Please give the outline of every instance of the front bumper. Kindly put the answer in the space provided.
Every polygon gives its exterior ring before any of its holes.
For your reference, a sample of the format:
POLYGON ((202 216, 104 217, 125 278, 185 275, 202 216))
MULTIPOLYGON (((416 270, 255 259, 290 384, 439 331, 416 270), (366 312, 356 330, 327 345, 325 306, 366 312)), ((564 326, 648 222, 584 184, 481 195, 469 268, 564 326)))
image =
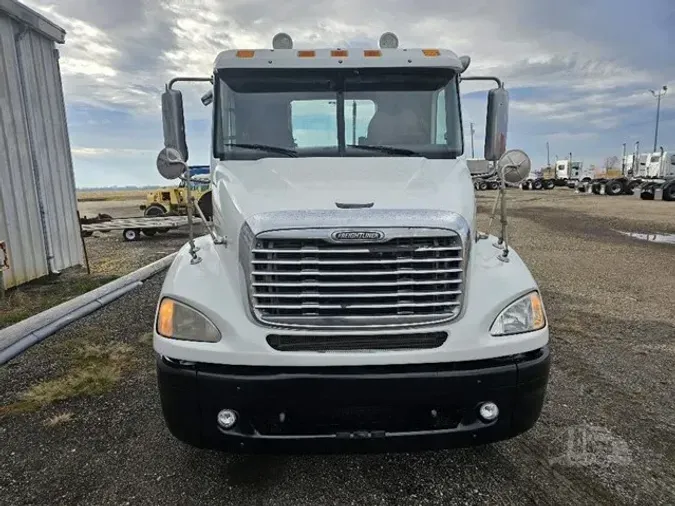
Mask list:
POLYGON ((497 359, 439 364, 379 366, 321 367, 278 367, 226 366, 206 364, 182 364, 157 356, 158 382, 163 414, 169 430, 177 439, 197 447, 247 453, 321 453, 407 451, 469 446, 507 439, 527 431, 536 423, 543 405, 550 368, 550 352, 547 346, 536 351, 497 359), (216 415, 223 409, 235 410, 239 421, 229 431, 219 428, 216 415), (490 423, 478 417, 478 406, 488 400, 499 406, 499 417, 490 423))

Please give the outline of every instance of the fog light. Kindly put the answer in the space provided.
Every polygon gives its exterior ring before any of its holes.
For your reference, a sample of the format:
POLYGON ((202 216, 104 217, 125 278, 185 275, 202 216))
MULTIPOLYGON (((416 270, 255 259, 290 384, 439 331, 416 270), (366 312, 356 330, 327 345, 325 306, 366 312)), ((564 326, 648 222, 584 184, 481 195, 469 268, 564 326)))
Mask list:
POLYGON ((230 429, 236 424, 237 420, 237 414, 232 410, 226 409, 220 411, 217 416, 217 422, 219 426, 225 429, 230 429))
POLYGON ((498 417, 499 413, 499 409, 495 403, 491 402, 486 402, 481 405, 479 409, 479 413, 480 417, 486 421, 493 421, 498 417))

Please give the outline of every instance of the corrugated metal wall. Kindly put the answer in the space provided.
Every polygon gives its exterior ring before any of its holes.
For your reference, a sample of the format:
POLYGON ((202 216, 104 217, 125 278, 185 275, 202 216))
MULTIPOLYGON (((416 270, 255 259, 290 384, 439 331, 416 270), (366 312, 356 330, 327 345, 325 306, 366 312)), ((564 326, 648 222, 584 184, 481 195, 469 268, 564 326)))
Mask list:
POLYGON ((31 155, 28 143, 28 129, 21 91, 21 82, 14 38, 14 24, 10 19, 0 15, 0 205, 0 240, 7 241, 10 258, 11 268, 4 273, 5 287, 11 287, 47 274, 48 268, 31 155))
POLYGON ((29 127, 36 170, 35 177, 46 224, 47 253, 53 256, 55 270, 60 270, 84 262, 77 213, 77 204, 73 171, 57 52, 54 43, 29 30, 19 41, 17 48, 22 70, 29 127))
POLYGON ((4 273, 5 286, 10 287, 48 274, 48 257, 52 258, 53 268, 59 270, 83 263, 83 257, 76 212, 77 206, 71 156, 57 53, 53 42, 9 19, 0 14, 0 240, 7 241, 12 265, 11 270, 4 273))

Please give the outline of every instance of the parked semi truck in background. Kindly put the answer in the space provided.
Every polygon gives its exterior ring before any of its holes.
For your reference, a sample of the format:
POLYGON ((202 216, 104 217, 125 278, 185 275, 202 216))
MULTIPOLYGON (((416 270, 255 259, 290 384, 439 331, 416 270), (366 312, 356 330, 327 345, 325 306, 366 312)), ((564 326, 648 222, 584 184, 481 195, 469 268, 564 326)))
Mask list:
POLYGON ((622 158, 622 168, 620 174, 595 178, 591 183, 580 187, 581 191, 590 191, 595 194, 604 194, 612 196, 623 195, 632 195, 636 192, 640 193, 640 198, 644 200, 654 200, 659 193, 664 201, 675 201, 675 153, 670 153, 661 148, 659 152, 642 154, 637 152, 622 158))
MULTIPOLYGON (((379 49, 296 49, 288 34, 275 35, 272 49, 227 50, 218 55, 203 103, 213 106, 211 167, 213 218, 209 234, 190 241, 178 253, 166 276, 157 305, 153 345, 157 355, 158 384, 164 418, 173 436, 194 446, 240 452, 415 450, 479 444, 513 437, 533 427, 542 409, 549 373, 549 330, 539 287, 522 259, 508 246, 505 216, 499 237, 478 232, 473 179, 465 161, 459 89, 464 80, 493 80, 498 85, 488 93, 485 159, 498 164, 502 178, 517 185, 529 170, 529 160, 506 150, 508 95, 499 78, 463 77, 471 59, 441 48, 401 49, 393 33, 382 35, 379 49), (358 135, 351 135, 351 101, 359 101, 359 112, 371 106, 371 114, 357 122, 358 135), (411 111, 423 121, 406 122, 411 111)), ((171 81, 162 97, 165 147, 158 158, 158 169, 167 178, 182 177, 187 155, 181 93, 174 84, 200 78, 178 78, 171 81)))

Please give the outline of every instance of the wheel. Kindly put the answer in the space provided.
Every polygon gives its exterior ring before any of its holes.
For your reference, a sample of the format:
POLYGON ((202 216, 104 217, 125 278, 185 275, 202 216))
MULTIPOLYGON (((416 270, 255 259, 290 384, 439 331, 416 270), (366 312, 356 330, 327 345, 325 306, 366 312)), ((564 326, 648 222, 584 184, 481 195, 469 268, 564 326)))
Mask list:
POLYGON ((152 204, 146 208, 144 212, 144 216, 148 217, 152 217, 161 216, 166 214, 166 210, 162 205, 158 204, 152 204))
POLYGON ((152 228, 150 229, 142 229, 142 233, 147 236, 150 237, 154 236, 158 231, 158 229, 152 228))
POLYGON ((481 181, 479 184, 479 187, 481 191, 487 190, 488 186, 486 182, 485 181, 481 181))
POLYGON ((123 236, 124 240, 130 242, 139 240, 140 236, 140 230, 138 229, 125 229, 123 232, 123 236))
POLYGON ((654 200, 655 197, 653 192, 647 191, 642 191, 640 195, 640 198, 643 200, 654 200))
POLYGON ((591 189, 592 193, 598 195, 600 194, 600 183, 596 182, 594 182, 593 184, 592 182, 591 189))
POLYGON ((671 183, 663 187, 662 199, 665 201, 675 201, 675 183, 671 182, 671 183))
POLYGON ((607 195, 614 196, 619 195, 623 193, 624 187, 621 181, 613 180, 607 183, 605 188, 605 192, 607 195))
POLYGON ((541 180, 535 180, 533 184, 533 189, 536 190, 540 190, 543 188, 543 184, 541 180))
POLYGON ((494 181, 489 184, 490 191, 491 190, 495 190, 499 189, 499 183, 495 181, 494 181))
POLYGON ((552 180, 548 180, 544 182, 544 187, 546 190, 550 190, 554 189, 555 185, 555 182, 552 180))

